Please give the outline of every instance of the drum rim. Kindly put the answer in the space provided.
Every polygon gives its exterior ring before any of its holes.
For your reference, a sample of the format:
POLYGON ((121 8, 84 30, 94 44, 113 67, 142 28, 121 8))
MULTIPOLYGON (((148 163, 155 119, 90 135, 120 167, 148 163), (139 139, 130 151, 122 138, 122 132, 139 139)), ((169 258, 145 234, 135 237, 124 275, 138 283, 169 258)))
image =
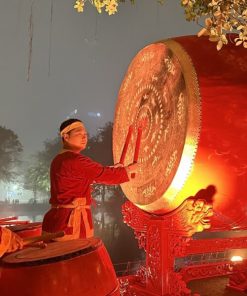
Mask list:
MULTIPOLYGON (((84 249, 80 250, 75 250, 68 254, 60 255, 48 258, 44 258, 42 259, 38 258, 31 261, 11 262, 6 262, 5 260, 9 257, 22 251, 23 250, 14 253, 5 255, 2 259, 1 262, 1 266, 15 269, 13 268, 23 267, 38 266, 65 261, 70 260, 83 255, 88 254, 96 250, 102 246, 103 246, 103 243, 101 239, 97 238, 95 238, 95 244, 84 249)), ((55 242, 58 243, 64 243, 62 242, 55 242)))

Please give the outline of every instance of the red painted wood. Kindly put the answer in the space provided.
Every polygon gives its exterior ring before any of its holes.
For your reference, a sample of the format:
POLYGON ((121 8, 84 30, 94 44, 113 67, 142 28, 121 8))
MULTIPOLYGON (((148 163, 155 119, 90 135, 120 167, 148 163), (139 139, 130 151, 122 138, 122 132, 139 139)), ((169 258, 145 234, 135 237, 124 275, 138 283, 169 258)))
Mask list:
MULTIPOLYGON (((0 286, 1 296, 17 295, 26 296, 45 296, 49 295, 56 296, 76 296, 80 295, 87 296, 108 295, 115 296, 119 296, 118 282, 116 278, 115 272, 109 256, 102 242, 99 240, 92 239, 92 242, 85 248, 78 251, 72 255, 68 254, 61 256, 61 248, 68 243, 73 244, 73 241, 56 243, 58 255, 54 257, 54 247, 52 251, 46 250, 36 250, 32 248, 27 255, 27 249, 5 257, 3 265, 0 271, 0 286), (17 262, 7 263, 5 261, 13 261, 13 258, 8 259, 9 256, 15 256, 17 262), (18 262, 24 257, 26 258, 26 262, 18 262), (45 257, 42 259, 40 255, 43 251, 45 257), (37 258, 40 258, 37 262, 37 258)), ((79 241, 75 240, 75 243, 79 241)))

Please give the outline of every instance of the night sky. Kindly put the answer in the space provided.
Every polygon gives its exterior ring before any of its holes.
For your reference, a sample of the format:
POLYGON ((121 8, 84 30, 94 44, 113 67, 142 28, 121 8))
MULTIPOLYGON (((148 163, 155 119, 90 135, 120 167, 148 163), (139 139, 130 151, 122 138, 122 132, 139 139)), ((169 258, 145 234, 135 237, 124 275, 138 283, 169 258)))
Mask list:
POLYGON ((155 41, 175 36, 195 34, 199 29, 198 25, 185 21, 183 10, 180 6, 180 1, 168 0, 165 5, 161 6, 154 0, 138 0, 134 6, 129 3, 119 5, 119 12, 112 17, 105 14, 99 15, 88 2, 84 13, 79 14, 73 9, 74 1, 70 0, 46 0, 42 1, 20 0, 7 1, 0 0, 0 83, 1 95, 0 124, 15 131, 24 147, 24 155, 28 156, 42 149, 43 140, 54 138, 57 134, 58 126, 73 110, 77 110, 76 117, 80 118, 85 122, 90 134, 94 134, 98 128, 108 121, 113 121, 114 111, 119 87, 129 64, 138 51, 146 45, 155 41), (31 17, 33 26, 33 35, 30 80, 27 81, 30 36, 29 27, 31 17), (52 20, 51 22, 51 3, 53 7, 52 20), (33 7, 31 16, 31 6, 33 2, 33 7))

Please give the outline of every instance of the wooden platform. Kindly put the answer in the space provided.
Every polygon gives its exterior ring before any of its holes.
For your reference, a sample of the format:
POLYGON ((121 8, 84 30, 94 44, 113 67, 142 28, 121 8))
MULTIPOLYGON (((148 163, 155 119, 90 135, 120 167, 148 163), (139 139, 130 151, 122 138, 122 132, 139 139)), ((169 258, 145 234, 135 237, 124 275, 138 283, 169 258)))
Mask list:
POLYGON ((193 292, 194 293, 198 293, 202 296, 241 296, 247 295, 247 291, 246 293, 242 292, 238 292, 228 288, 226 288, 226 286, 228 282, 228 278, 226 277, 217 277, 215 278, 207 279, 203 280, 199 280, 193 281, 188 284, 188 286, 193 292))

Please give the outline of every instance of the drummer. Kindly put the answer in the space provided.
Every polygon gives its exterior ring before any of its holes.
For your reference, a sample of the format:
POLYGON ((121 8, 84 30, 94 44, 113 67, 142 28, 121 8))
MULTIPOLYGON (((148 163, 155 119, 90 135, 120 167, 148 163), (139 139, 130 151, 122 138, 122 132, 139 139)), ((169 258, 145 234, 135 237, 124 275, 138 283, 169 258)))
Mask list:
POLYGON ((64 231, 66 235, 58 240, 67 240, 81 238, 88 238, 94 236, 91 208, 91 198, 90 185, 93 183, 112 184, 119 184, 129 181, 131 175, 136 169, 136 164, 131 164, 125 167, 117 165, 111 167, 101 165, 80 153, 86 148, 88 137, 84 124, 79 119, 68 119, 60 125, 60 133, 62 140, 62 150, 53 160, 51 164, 50 171, 51 195, 50 200, 51 208, 44 217, 42 228, 44 233, 52 233, 60 231, 64 231))
POLYGON ((23 248, 23 240, 19 236, 8 229, 6 228, 0 227, 0 257, 1 257, 6 253, 13 252, 19 249, 23 248))

